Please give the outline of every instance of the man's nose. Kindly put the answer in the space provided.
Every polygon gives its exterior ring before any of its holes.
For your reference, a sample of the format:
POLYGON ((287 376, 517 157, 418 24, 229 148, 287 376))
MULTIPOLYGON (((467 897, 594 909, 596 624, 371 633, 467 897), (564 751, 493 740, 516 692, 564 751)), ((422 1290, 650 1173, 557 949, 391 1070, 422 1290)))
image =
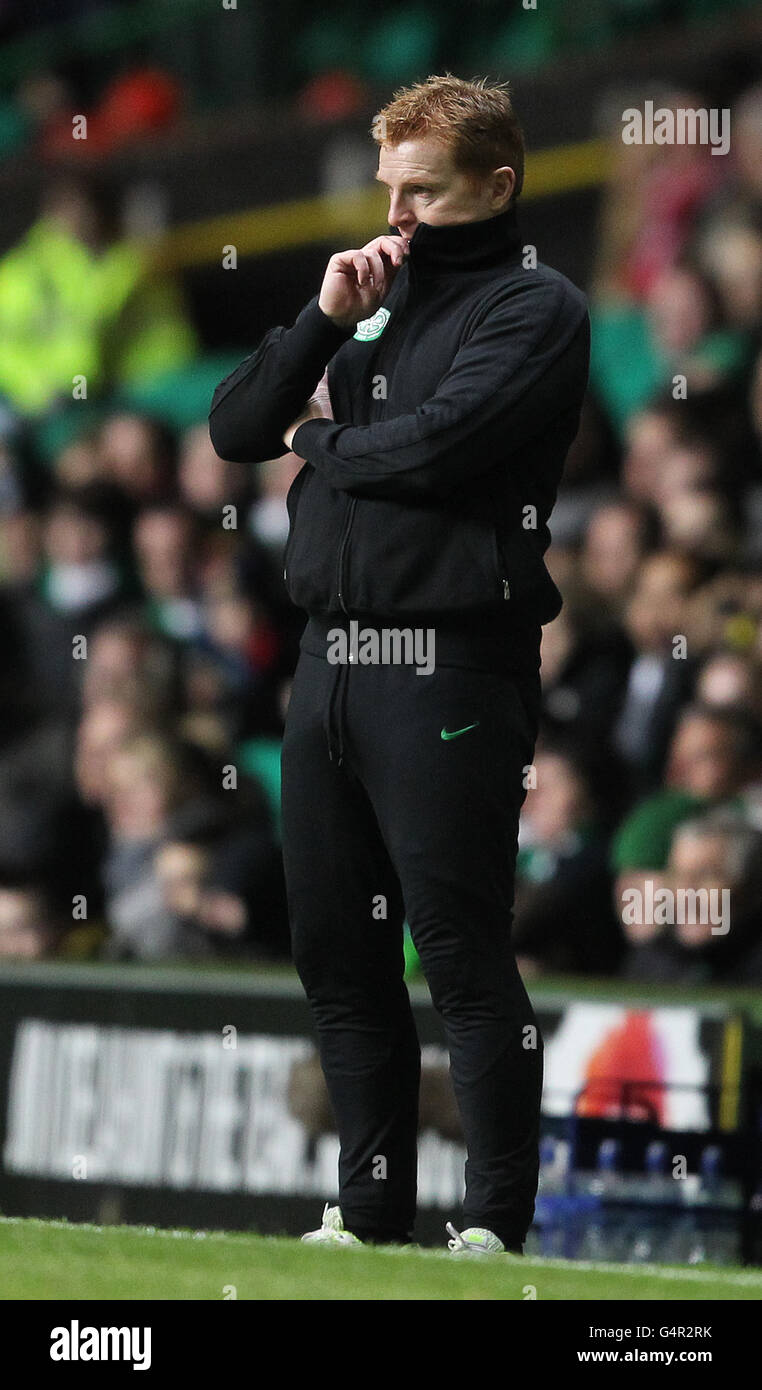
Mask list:
POLYGON ((393 197, 390 204, 389 215, 389 225, 396 226, 402 228, 411 223, 412 219, 410 211, 403 199, 393 197))

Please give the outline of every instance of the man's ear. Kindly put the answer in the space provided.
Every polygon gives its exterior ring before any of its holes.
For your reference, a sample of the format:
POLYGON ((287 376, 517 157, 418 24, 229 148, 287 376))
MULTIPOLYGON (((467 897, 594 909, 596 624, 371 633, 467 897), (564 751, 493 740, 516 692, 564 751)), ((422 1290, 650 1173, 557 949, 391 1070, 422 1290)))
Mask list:
POLYGON ((492 196, 491 200, 494 211, 504 211, 510 203, 516 184, 516 173, 510 166, 503 166, 493 172, 492 196))

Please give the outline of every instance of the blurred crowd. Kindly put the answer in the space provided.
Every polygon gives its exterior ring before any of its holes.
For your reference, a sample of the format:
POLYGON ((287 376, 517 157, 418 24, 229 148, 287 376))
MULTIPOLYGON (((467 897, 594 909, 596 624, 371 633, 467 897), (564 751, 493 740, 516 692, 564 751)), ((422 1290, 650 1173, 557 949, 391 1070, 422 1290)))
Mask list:
MULTIPOLYGON (((550 568, 565 597, 565 607, 543 636, 544 725, 522 823, 515 938, 524 971, 616 972, 643 980, 762 983, 762 86, 746 90, 733 106, 731 155, 717 159, 706 146, 624 146, 615 136, 611 179, 603 200, 594 280, 590 293, 593 340, 590 390, 551 525, 550 568), (679 912, 642 912, 646 920, 630 922, 622 904, 657 891, 729 891, 729 930, 715 920, 662 920, 679 912)), ((698 92, 672 92, 657 104, 677 109, 704 105, 698 92)))
MULTIPOLYGON (((99 188, 71 179, 51 185, 35 227, 0 262, 0 627, 5 655, 0 683, 0 956, 133 959, 287 959, 288 936, 279 834, 278 755, 303 616, 288 601, 281 575, 288 526, 285 496, 302 462, 293 454, 250 468, 215 457, 202 411, 188 428, 125 404, 119 389, 194 360, 198 345, 179 292, 121 239, 99 188), (57 435, 55 427, 78 372, 103 408, 57 435)), ((552 520, 548 563, 566 603, 543 637, 544 718, 520 830, 514 938, 523 973, 579 973, 692 983, 762 983, 762 86, 734 103, 730 155, 717 159, 706 146, 624 146, 615 131, 612 174, 602 200, 591 302, 593 353, 589 393, 552 520), (625 919, 622 895, 659 889, 730 890, 730 922, 625 919)), ((701 93, 673 92, 661 104, 701 106, 701 93)))
POLYGON ((48 187, 39 219, 21 244, 0 260, 0 628, 5 656, 0 691, 0 956, 97 955, 119 959, 283 957, 288 951, 282 864, 278 840, 277 759, 289 679, 295 664, 301 618, 284 594, 281 554, 287 531, 286 494, 300 463, 292 454, 252 470, 218 460, 210 444, 203 398, 197 423, 175 431, 162 419, 116 403, 119 391, 167 369, 193 365, 197 342, 175 285, 161 279, 111 222, 109 199, 96 183, 69 177, 48 187))
POLYGON ((110 414, 94 435, 71 443, 59 453, 42 497, 15 500, 2 520, 4 577, 0 609, 5 651, 0 775, 0 951, 34 955, 59 950, 143 958, 245 952, 284 954, 286 933, 276 810, 261 778, 247 773, 249 750, 277 748, 284 712, 284 684, 294 665, 300 622, 282 592, 279 552, 284 540, 285 494, 300 462, 290 455, 251 474, 216 459, 203 424, 174 437, 158 422, 139 414, 110 414))
POLYGON ((678 33, 687 39, 710 24, 736 18, 741 29, 756 0, 545 0, 541 3, 506 5, 503 0, 471 0, 465 27, 461 0, 417 0, 414 5, 385 0, 371 12, 357 0, 331 0, 317 9, 303 0, 276 5, 200 0, 33 0, 0 0, 0 41, 5 55, 0 75, 0 161, 64 156, 85 159, 162 139, 236 100, 243 107, 272 101, 290 104, 309 122, 327 122, 364 113, 375 93, 456 66, 462 73, 530 74, 571 55, 600 54, 627 40, 651 44, 678 33), (72 120, 88 119, 87 139, 72 140, 72 120), (231 53, 228 36, 233 30, 237 52, 231 53))

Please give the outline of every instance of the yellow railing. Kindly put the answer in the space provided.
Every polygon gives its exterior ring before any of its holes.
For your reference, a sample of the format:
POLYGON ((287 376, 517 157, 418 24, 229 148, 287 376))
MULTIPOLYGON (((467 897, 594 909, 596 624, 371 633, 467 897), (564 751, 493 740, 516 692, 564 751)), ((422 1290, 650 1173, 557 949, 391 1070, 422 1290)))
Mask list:
MULTIPOLYGON (((320 195, 223 215, 178 226, 168 232, 159 252, 160 263, 171 270, 222 260, 224 246, 234 246, 239 257, 261 255, 329 241, 337 237, 351 241, 365 240, 386 226, 386 195, 379 186, 374 185, 340 194, 320 195)), ((601 185, 610 167, 610 145, 604 140, 594 139, 529 153, 522 202, 601 185)))

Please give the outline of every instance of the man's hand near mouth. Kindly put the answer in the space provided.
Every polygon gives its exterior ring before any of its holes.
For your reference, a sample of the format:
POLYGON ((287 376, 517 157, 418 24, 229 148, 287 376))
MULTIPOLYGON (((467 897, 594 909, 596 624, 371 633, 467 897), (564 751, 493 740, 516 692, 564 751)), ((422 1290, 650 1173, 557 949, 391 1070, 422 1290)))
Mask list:
MULTIPOLYGON (((363 248, 336 253, 328 263, 318 301, 319 308, 339 327, 349 331, 360 321, 376 312, 387 296, 397 272, 408 255, 408 237, 383 235, 367 243, 363 248)), ((291 448, 294 435, 301 424, 313 419, 333 419, 326 373, 299 417, 286 430, 283 437, 286 448, 291 448)))
POLYGON ((318 300, 319 307, 338 327, 348 330, 355 327, 358 322, 374 314, 387 296, 394 279, 408 252, 407 238, 382 235, 372 240, 359 250, 349 250, 335 254, 329 261, 318 300))

